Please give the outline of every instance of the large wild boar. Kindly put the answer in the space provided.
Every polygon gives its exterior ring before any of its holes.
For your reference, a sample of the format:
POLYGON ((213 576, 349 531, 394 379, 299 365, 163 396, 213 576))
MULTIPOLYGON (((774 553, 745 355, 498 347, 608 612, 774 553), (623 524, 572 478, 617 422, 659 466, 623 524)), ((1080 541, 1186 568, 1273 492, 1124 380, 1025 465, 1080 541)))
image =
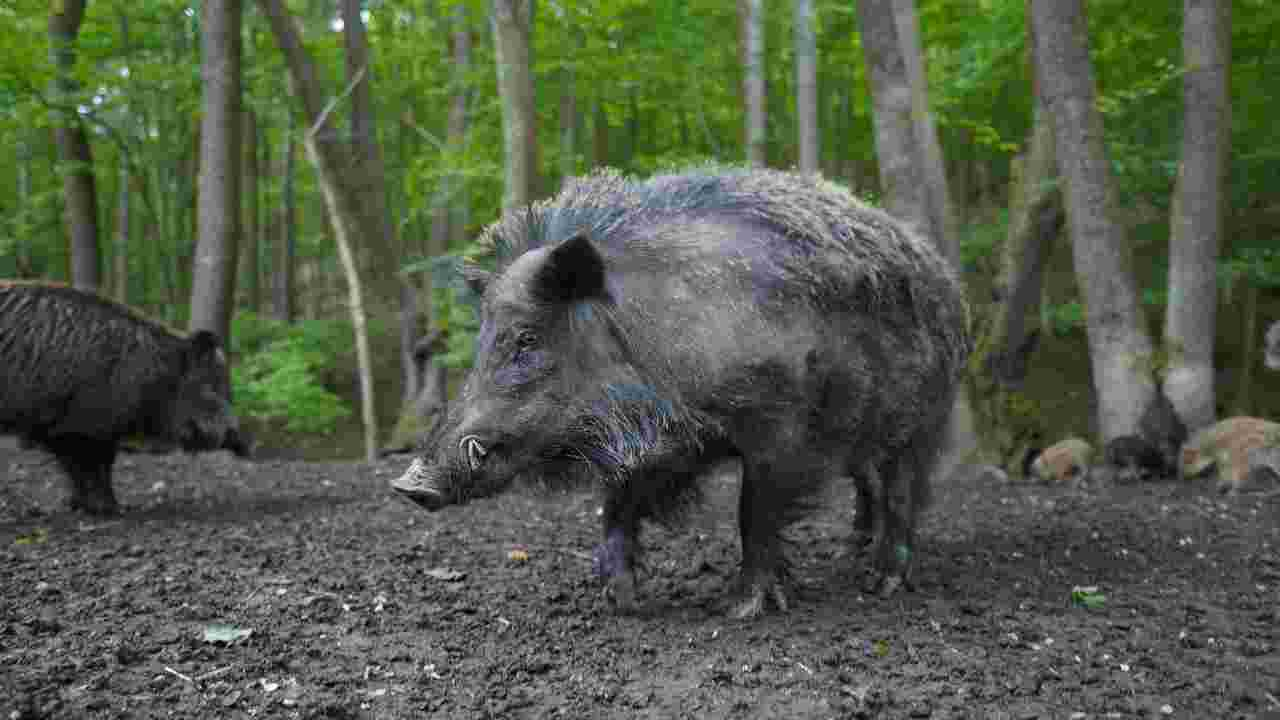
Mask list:
POLYGON ((784 610, 786 566, 779 535, 830 477, 854 475, 861 489, 864 528, 874 520, 879 539, 876 555, 887 592, 904 583, 911 566, 916 516, 927 500, 929 480, 942 449, 958 379, 969 350, 965 308, 956 276, 939 254, 893 219, 822 179, 772 171, 706 169, 634 181, 608 171, 570 182, 557 197, 507 214, 483 233, 498 257, 495 271, 468 270, 468 282, 482 296, 475 362, 459 398, 420 456, 393 486, 430 510, 498 492, 520 476, 547 481, 595 483, 604 490, 604 543, 596 550, 597 570, 608 578, 608 593, 622 610, 632 606, 640 520, 667 516, 697 494, 697 478, 727 456, 740 458, 743 470, 739 504, 743 593, 734 615, 756 616, 771 602, 784 610))
POLYGON ((17 433, 25 444, 39 446, 54 454, 70 480, 71 506, 93 514, 114 514, 119 508, 111 483, 111 470, 121 439, 139 435, 178 444, 189 451, 227 448, 244 455, 247 451, 231 408, 228 369, 218 338, 206 331, 183 337, 105 298, 58 284, 0 281, 0 433, 17 433))

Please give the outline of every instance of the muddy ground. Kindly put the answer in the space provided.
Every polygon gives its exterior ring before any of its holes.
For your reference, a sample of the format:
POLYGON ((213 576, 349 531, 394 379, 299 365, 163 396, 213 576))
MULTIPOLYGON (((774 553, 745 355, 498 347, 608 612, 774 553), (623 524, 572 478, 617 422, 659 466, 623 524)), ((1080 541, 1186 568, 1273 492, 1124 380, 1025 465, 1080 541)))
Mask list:
POLYGON ((852 487, 833 487, 829 507, 793 530, 800 600, 791 613, 748 622, 727 620, 721 606, 738 565, 733 471, 709 479, 710 499, 677 528, 649 531, 640 615, 612 615, 590 573, 590 551, 597 538, 596 500, 589 494, 510 494, 429 515, 392 495, 386 482, 408 464, 402 456, 375 465, 281 461, 246 462, 224 455, 125 456, 116 464, 116 488, 128 511, 120 520, 93 520, 64 511, 62 480, 46 455, 0 448, 0 697, 2 718, 682 718, 1105 718, 1280 718, 1280 495, 1220 497, 1198 487, 1172 483, 1088 490, 1006 485, 967 472, 942 483, 923 524, 915 592, 887 600, 863 593, 867 559, 850 545, 852 487), (1072 605, 1074 586, 1097 586, 1101 603, 1072 605))

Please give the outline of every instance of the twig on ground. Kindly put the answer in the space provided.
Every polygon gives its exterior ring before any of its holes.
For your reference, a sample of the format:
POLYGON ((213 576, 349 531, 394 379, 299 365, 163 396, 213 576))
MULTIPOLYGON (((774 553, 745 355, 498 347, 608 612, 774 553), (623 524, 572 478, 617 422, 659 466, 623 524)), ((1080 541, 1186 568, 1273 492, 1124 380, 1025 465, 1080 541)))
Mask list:
POLYGON ((170 667, 166 666, 163 669, 167 672, 191 684, 195 684, 195 680, 192 678, 170 667))

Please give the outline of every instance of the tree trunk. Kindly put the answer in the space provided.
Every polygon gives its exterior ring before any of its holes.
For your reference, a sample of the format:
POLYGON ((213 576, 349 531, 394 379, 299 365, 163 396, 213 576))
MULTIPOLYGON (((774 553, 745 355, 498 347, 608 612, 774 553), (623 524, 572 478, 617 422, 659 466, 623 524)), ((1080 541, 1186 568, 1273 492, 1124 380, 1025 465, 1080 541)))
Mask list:
POLYGON ((1018 170, 1011 181, 1008 235, 1002 252, 1000 274, 995 291, 998 304, 995 316, 989 368, 999 383, 1010 388, 1020 388, 1028 372, 1029 354, 1034 350, 1036 329, 1029 327, 1028 320, 1038 317, 1038 308, 1043 286, 1043 271, 1054 240, 1061 233, 1066 221, 1060 193, 1055 183, 1056 168, 1051 127, 1042 110, 1036 109, 1028 151, 1016 159, 1018 170))
POLYGON ((258 182, 260 167, 258 160, 258 141, 259 129, 256 115, 252 109, 246 108, 243 114, 244 120, 242 142, 244 151, 242 165, 243 210, 244 216, 240 272, 247 285, 247 308, 257 314, 261 305, 261 276, 259 258, 259 195, 258 182))
POLYGON ((766 131, 767 127, 764 55, 765 51, 765 40, 763 24, 764 9, 761 0, 745 0, 739 3, 743 31, 744 69, 747 163, 751 167, 765 167, 767 163, 766 131))
POLYGON ((536 130, 534 112, 534 92, 529 47, 531 37, 529 0, 493 0, 491 18, 495 41, 495 54, 498 88, 502 103, 505 167, 503 209, 508 210, 528 205, 532 200, 536 173, 534 140, 536 130))
POLYGON ((336 244, 348 284, 350 310, 353 322, 357 351, 362 403, 362 419, 365 432, 366 461, 373 462, 377 457, 377 427, 371 367, 371 353, 368 341, 366 314, 360 277, 352 242, 353 237, 360 231, 358 220, 360 213, 355 206, 352 197, 339 186, 336 168, 329 164, 329 158, 317 148, 316 132, 324 126, 322 117, 307 133, 305 145, 310 160, 317 171, 318 179, 335 235, 336 244))
POLYGON ((608 116, 603 100, 598 98, 593 101, 592 114, 592 166, 598 168, 609 165, 609 125, 608 116))
POLYGON ((799 170, 803 173, 820 173, 817 85, 817 57, 812 0, 795 0, 794 36, 796 73, 799 158, 799 170))
POLYGON ((948 189, 946 169, 934 119, 929 106, 927 77, 914 0, 893 0, 895 23, 910 89, 913 138, 925 186, 925 201, 929 217, 930 237, 936 246, 955 268, 960 266, 960 225, 948 189))
POLYGON ((1142 316, 1135 285, 1131 253, 1116 215, 1115 195, 1088 49, 1087 27, 1082 0, 1033 0, 1031 22, 1035 44, 1036 74, 1054 130, 1056 155, 1064 187, 1074 263, 1087 306, 1087 329, 1094 387, 1098 403, 1097 429, 1104 443, 1125 435, 1139 435, 1141 417, 1160 398, 1153 377, 1152 342, 1142 316))
POLYGON ((577 174, 577 118, 578 117, 575 76, 571 67, 562 71, 562 89, 560 107, 560 164, 561 184, 577 174))
POLYGON ((353 170, 346 191, 352 194, 353 208, 363 213, 360 224, 365 247, 372 251, 371 256, 382 261, 375 264, 375 277, 394 277, 398 294, 400 329, 400 346, 404 405, 414 400, 416 367, 413 351, 418 332, 417 292, 411 281, 399 270, 397 259, 399 243, 387 200, 385 165, 378 140, 376 117, 372 96, 371 55, 361 11, 361 0, 342 0, 343 27, 348 77, 351 84, 350 113, 353 152, 351 156, 353 170))
POLYGON ((97 291, 101 284, 98 238, 98 211, 92 153, 87 134, 75 110, 79 88, 73 76, 76 60, 76 39, 85 11, 86 0, 61 0, 51 4, 48 28, 51 62, 55 69, 52 97, 56 106, 54 134, 61 166, 66 224, 69 234, 72 284, 79 289, 97 291))
POLYGON ((284 144, 281 154, 281 195, 277 235, 275 241, 272 269, 272 307, 275 320, 291 324, 295 318, 295 300, 296 294, 294 281, 296 264, 296 196, 294 184, 295 159, 296 155, 295 126, 292 112, 286 109, 286 124, 284 134, 284 144))
POLYGON ((319 176, 321 189, 347 281, 359 364, 367 459, 372 462, 377 456, 377 424, 360 269, 353 243, 359 236, 372 246, 383 272, 396 273, 395 288, 404 302, 406 279, 396 271, 394 229, 388 213, 370 94, 366 85, 369 70, 368 49, 356 0, 344 0, 344 27, 352 76, 346 91, 325 108, 319 104, 322 92, 313 61, 301 43, 294 21, 280 0, 259 0, 259 6, 268 20, 289 67, 291 83, 302 100, 309 126, 304 145, 319 176), (329 119, 335 105, 345 99, 348 92, 353 94, 352 126, 357 135, 353 144, 338 143, 329 119), (354 177, 343 175, 352 169, 354 177))
POLYGON ((211 330, 226 342, 230 335, 230 323, 234 305, 235 274, 241 217, 240 196, 240 132, 243 122, 240 111, 241 97, 241 0, 207 0, 203 5, 202 76, 204 103, 201 125, 201 148, 198 207, 198 238, 192 285, 190 330, 211 330))
POLYGON ((1181 157, 1171 221, 1168 298, 1164 339, 1169 363, 1163 389, 1190 433, 1214 423, 1216 416, 1213 354, 1216 324, 1217 290, 1216 268, 1223 229, 1223 196, 1230 140, 1229 68, 1230 56, 1230 3, 1217 0, 1185 0, 1183 38, 1185 73, 1183 77, 1184 117, 1181 157))
POLYGON ((892 0, 860 0, 857 4, 858 21, 872 95, 876 155, 884 204, 888 212, 925 237, 930 237, 930 223, 923 174, 913 149, 912 100, 910 84, 893 13, 892 0))
MULTIPOLYGON (((448 120, 447 139, 450 148, 463 149, 467 143, 468 105, 471 93, 468 84, 471 62, 472 29, 465 5, 455 7, 454 21, 452 71, 453 92, 448 120)), ((460 245, 466 238, 466 230, 470 220, 467 186, 463 178, 453 178, 450 189, 452 197, 448 240, 442 245, 438 245, 433 249, 443 253, 452 245, 460 245)), ((439 319, 429 315, 429 324, 435 323, 439 319)))
POLYGON ((1251 415, 1253 410, 1253 392, 1254 368, 1257 363, 1258 311, 1258 302, 1259 290, 1257 284, 1246 275, 1235 280, 1240 284, 1240 291, 1243 295, 1240 311, 1242 318, 1242 329, 1240 345, 1241 352, 1236 394, 1232 407, 1232 415, 1251 415))
POLYGON ((118 200, 116 211, 116 236, 113 261, 113 279, 114 297, 120 303, 127 304, 129 296, 128 290, 129 278, 129 246, 131 223, 130 205, 131 199, 131 177, 127 160, 122 158, 118 171, 119 177, 118 200))

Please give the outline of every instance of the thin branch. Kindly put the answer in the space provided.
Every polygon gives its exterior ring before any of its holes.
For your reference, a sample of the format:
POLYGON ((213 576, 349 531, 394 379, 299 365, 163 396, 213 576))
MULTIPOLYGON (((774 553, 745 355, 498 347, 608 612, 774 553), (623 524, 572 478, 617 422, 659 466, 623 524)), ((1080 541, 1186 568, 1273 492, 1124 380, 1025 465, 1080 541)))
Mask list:
POLYGON ((356 86, 364 77, 368 65, 361 67, 359 71, 355 74, 342 93, 333 99, 325 106, 308 132, 309 138, 314 138, 318 132, 320 128, 326 124, 329 114, 351 94, 356 86))

